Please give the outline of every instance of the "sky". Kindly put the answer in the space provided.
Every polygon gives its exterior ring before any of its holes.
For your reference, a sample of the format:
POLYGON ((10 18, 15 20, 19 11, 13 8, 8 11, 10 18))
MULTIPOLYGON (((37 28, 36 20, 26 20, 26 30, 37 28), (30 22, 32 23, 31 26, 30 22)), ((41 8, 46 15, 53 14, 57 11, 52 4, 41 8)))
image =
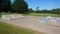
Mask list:
MULTIPOLYGON (((28 8, 32 8, 34 10, 37 8, 35 7, 39 7, 39 10, 46 10, 44 9, 50 10, 56 8, 60 8, 60 0, 23 0, 27 2, 28 6, 28 8)), ((15 0, 11 0, 12 4, 14 1, 15 0)))

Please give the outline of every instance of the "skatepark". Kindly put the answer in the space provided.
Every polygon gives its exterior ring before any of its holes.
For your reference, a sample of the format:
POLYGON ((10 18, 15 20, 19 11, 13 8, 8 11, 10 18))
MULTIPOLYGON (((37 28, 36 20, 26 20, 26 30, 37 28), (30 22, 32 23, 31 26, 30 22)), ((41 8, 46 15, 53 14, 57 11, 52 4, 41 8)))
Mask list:
POLYGON ((7 18, 6 17, 4 18, 4 16, 2 20, 4 22, 9 24, 11 24, 16 26, 23 27, 23 28, 28 28, 29 29, 35 30, 39 32, 43 32, 47 34, 60 34, 60 24, 59 23, 54 23, 54 22, 56 22, 54 19, 56 18, 53 19, 53 21, 51 22, 52 19, 47 22, 46 22, 47 19, 46 19, 47 17, 37 17, 37 16, 23 16, 18 14, 17 15, 10 15, 9 16, 7 15, 7 18), (7 19, 5 20, 5 18, 7 19), (53 21, 54 21, 54 22, 53 21), (52 22, 53 22, 53 23, 52 22))

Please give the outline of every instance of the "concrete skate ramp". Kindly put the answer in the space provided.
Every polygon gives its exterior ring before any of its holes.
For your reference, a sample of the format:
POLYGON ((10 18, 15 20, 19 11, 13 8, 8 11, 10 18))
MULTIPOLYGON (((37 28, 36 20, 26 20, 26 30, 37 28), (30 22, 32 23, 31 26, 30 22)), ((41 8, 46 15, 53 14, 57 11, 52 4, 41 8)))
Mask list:
POLYGON ((25 17, 24 16, 17 14, 14 15, 14 14, 10 15, 2 15, 2 20, 10 20, 17 19, 25 17))

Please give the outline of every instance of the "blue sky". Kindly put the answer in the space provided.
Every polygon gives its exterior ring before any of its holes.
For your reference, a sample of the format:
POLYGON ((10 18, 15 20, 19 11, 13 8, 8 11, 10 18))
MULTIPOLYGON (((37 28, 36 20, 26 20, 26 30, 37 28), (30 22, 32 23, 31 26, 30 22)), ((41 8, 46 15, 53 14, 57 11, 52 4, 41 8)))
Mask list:
MULTIPOLYGON (((46 9, 50 10, 56 8, 60 8, 60 0, 25 0, 28 4, 29 8, 31 8, 35 10, 37 6, 38 7, 39 7, 40 10, 46 9)), ((12 3, 14 0, 11 0, 12 3)))

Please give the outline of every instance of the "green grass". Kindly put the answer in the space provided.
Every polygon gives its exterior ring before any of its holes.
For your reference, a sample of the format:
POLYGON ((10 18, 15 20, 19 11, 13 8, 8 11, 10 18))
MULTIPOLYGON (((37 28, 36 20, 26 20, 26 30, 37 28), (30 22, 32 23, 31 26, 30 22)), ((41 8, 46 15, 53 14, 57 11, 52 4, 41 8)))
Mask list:
POLYGON ((2 14, 3 13, 0 13, 0 18, 2 14))
POLYGON ((41 16, 45 17, 51 15, 49 16, 60 17, 60 15, 59 14, 55 14, 45 13, 31 13, 29 14, 22 14, 25 16, 41 16))
POLYGON ((38 32, 31 30, 19 27, 19 28, 14 26, 10 26, 4 23, 0 22, 0 34, 44 34, 46 33, 38 32))
MULTIPOLYGON (((28 16, 40 16, 45 17, 51 15, 49 16, 60 17, 60 14, 56 14, 46 13, 31 13, 29 14, 23 14, 21 15, 28 16)), ((6 14, 18 14, 16 13, 3 13, 6 14)), ((0 12, 0 16, 1 18, 1 14, 0 12)))

